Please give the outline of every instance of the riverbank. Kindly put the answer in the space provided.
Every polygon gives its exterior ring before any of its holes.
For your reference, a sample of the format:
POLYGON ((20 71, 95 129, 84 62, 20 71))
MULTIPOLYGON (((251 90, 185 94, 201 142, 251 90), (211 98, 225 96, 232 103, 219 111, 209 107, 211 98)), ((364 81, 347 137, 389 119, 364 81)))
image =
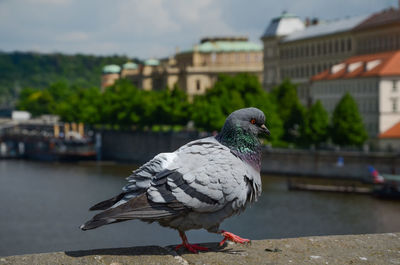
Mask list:
POLYGON ((227 243, 221 248, 215 243, 200 244, 211 248, 210 251, 197 254, 192 254, 182 250, 176 252, 173 246, 144 246, 125 248, 104 249, 60 252, 13 256, 0 258, 0 263, 5 265, 24 264, 104 264, 111 265, 134 264, 175 264, 179 265, 186 264, 400 264, 400 233, 387 233, 385 234, 348 235, 292 238, 271 240, 255 240, 248 246, 227 243))

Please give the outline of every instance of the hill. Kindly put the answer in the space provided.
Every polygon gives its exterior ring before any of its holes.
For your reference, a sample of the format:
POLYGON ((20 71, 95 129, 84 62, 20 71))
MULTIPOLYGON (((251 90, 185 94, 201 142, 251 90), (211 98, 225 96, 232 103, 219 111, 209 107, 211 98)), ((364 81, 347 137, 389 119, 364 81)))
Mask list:
POLYGON ((58 53, 50 54, 44 54, 29 52, 14 52, 10 53, 0 52, 0 106, 6 106, 12 104, 21 89, 29 87, 42 89, 57 81, 65 81, 69 84, 84 87, 100 86, 100 78, 102 67, 108 64, 122 64, 130 60, 137 62, 139 60, 117 55, 111 56, 99 56, 78 54, 76 55, 67 55, 58 53))

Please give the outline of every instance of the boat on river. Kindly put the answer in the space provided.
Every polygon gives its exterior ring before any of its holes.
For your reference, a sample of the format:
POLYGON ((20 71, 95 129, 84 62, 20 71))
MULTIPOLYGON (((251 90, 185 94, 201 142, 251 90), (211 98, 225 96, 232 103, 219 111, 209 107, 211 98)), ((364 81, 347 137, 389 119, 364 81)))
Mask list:
POLYGON ((335 179, 329 178, 316 178, 292 177, 288 178, 287 184, 288 190, 308 191, 327 192, 354 193, 352 194, 369 194, 384 199, 400 199, 400 175, 396 174, 381 174, 372 166, 368 166, 369 175, 368 175, 363 179, 355 180, 347 179, 347 180, 339 178, 335 179))
POLYGON ((0 125, 0 158, 24 158, 48 161, 69 161, 92 160, 96 158, 98 147, 96 144, 100 143, 95 139, 93 131, 88 131, 82 123, 69 123, 59 122, 57 117, 49 115, 43 115, 43 117, 33 119, 21 120, 5 119, 0 125))
POLYGON ((369 167, 369 171, 372 176, 373 180, 373 188, 372 192, 374 196, 376 196, 380 198, 389 199, 400 199, 400 175, 394 174, 380 174, 374 167, 370 166, 369 167))

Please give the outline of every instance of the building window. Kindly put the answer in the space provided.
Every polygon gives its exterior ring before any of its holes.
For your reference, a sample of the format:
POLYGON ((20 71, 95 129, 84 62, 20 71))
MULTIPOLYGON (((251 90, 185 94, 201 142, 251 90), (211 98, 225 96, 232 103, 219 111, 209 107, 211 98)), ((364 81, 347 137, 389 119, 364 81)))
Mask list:
POLYGON ((397 98, 392 98, 392 110, 393 112, 397 112, 398 110, 397 98))
POLYGON ((211 62, 214 63, 216 62, 216 53, 211 53, 211 62))
POLYGON ((200 91, 201 87, 201 83, 200 80, 196 80, 196 90, 199 91, 200 91))
POLYGON ((233 63, 235 62, 235 59, 234 54, 231 53, 229 57, 230 58, 230 62, 233 63))
POLYGON ((341 41, 341 52, 344 52, 345 50, 345 41, 343 38, 341 41))
MULTIPOLYGON (((239 63, 240 61, 240 56, 241 55, 237 54, 235 56, 236 63, 239 63)), ((213 54, 215 54, 214 52, 213 54)))
POLYGON ((352 42, 350 38, 347 40, 347 51, 351 51, 352 47, 352 42))
POLYGON ((273 48, 269 47, 267 49, 267 57, 269 58, 273 57, 273 48))
POLYGON ((335 40, 335 53, 338 53, 339 51, 339 41, 337 40, 335 40))
POLYGON ((392 92, 396 92, 397 90, 397 82, 398 81, 394 80, 392 82, 392 92))

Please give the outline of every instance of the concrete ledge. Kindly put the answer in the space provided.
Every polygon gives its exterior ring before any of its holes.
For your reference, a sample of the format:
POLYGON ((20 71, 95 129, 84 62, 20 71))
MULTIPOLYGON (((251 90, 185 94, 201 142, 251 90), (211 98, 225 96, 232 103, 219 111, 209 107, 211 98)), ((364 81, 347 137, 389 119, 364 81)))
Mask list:
POLYGON ((309 237, 286 239, 253 241, 251 245, 245 246, 229 243, 219 249, 217 243, 206 243, 200 245, 211 247, 211 251, 198 254, 193 254, 182 251, 174 252, 174 246, 161 247, 157 246, 149 246, 126 248, 105 249, 49 253, 13 256, 0 258, 0 264, 44 264, 104 264, 111 265, 134 264, 251 264, 400 264, 400 233, 381 234, 309 237))

